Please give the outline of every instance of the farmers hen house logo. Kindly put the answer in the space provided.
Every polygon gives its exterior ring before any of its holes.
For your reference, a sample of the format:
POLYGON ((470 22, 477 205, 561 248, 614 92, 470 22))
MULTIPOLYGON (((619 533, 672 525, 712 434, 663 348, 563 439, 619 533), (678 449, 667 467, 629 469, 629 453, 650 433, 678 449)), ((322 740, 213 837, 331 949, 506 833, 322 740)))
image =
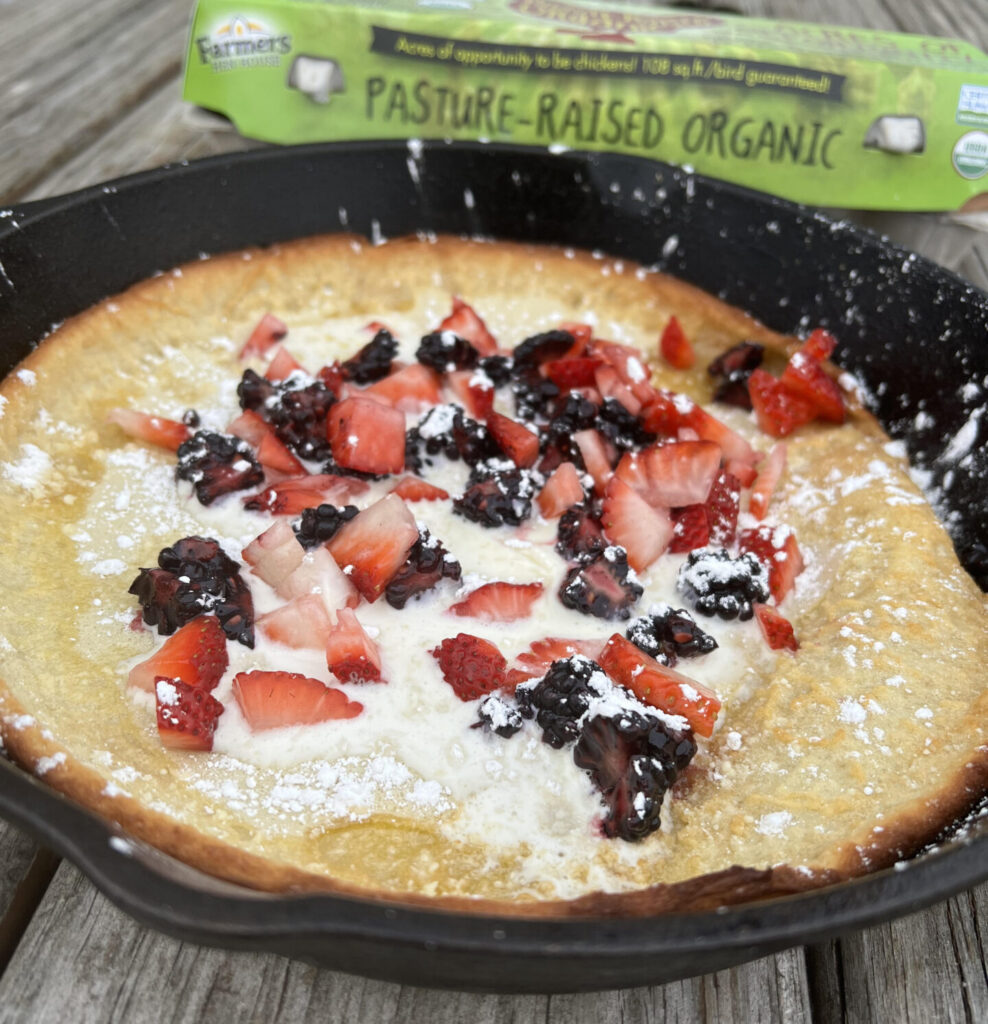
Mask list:
POLYGON ((284 56, 291 51, 292 40, 290 34, 280 34, 255 17, 239 15, 226 20, 206 35, 196 37, 196 47, 201 63, 209 66, 215 71, 224 71, 254 67, 279 67, 284 56))

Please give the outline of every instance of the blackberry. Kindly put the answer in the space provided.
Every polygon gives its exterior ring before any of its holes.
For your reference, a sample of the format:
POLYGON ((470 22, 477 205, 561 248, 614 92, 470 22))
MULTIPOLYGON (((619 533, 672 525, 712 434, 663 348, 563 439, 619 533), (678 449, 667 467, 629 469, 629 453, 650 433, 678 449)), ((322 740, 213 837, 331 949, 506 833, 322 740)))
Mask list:
POLYGON ((509 383, 513 366, 513 360, 509 357, 501 355, 490 355, 479 360, 479 366, 497 389, 509 383))
POLYGON ((523 717, 513 704, 496 694, 491 694, 482 700, 478 710, 479 719, 477 725, 508 739, 523 728, 523 717))
POLYGON ((185 410, 182 416, 182 422, 194 430, 199 428, 201 420, 198 412, 193 407, 185 410))
POLYGON ((417 425, 406 433, 406 467, 419 471, 423 463, 432 465, 428 456, 442 455, 453 460, 462 458, 468 465, 475 466, 478 462, 500 455, 500 449, 484 425, 468 417, 459 406, 450 404, 434 407, 421 419, 417 425))
POLYGON ((336 395, 321 379, 305 384, 305 378, 293 375, 284 381, 273 383, 247 368, 237 389, 241 407, 256 412, 272 425, 278 438, 301 457, 317 461, 331 458, 331 451, 326 435, 326 421, 329 410, 336 400, 336 395))
POLYGON ((624 548, 611 545, 591 561, 575 566, 567 573, 559 592, 559 597, 564 606, 585 614, 605 619, 626 619, 630 617, 630 608, 642 595, 643 589, 627 563, 627 553, 624 548))
POLYGON ((315 508, 307 508, 302 511, 300 519, 292 526, 300 545, 307 550, 329 541, 344 523, 356 516, 359 510, 356 506, 350 505, 340 507, 324 503, 315 508))
POLYGON ((159 552, 157 568, 142 568, 127 592, 137 596, 146 623, 157 627, 158 634, 169 635, 181 626, 206 611, 215 613, 227 637, 253 648, 253 606, 249 589, 240 575, 239 566, 224 553, 216 539, 191 536, 180 540, 159 552))
POLYGON ((441 374, 452 370, 471 369, 477 365, 480 357, 479 352, 468 340, 457 335, 451 330, 432 332, 422 337, 416 353, 416 360, 441 374))
POLYGON ((515 693, 522 716, 535 719, 542 730, 542 741, 557 749, 577 740, 580 734, 580 720, 586 713, 592 699, 600 694, 600 688, 593 685, 594 674, 603 674, 599 664, 579 654, 552 663, 545 675, 535 683, 519 685, 515 693))
POLYGON ((570 391, 558 397, 552 407, 550 418, 543 433, 543 447, 547 448, 562 441, 568 442, 569 449, 578 453, 580 448, 571 440, 572 434, 595 426, 600 411, 597 405, 578 392, 570 391))
POLYGON ((350 359, 342 363, 341 370, 344 377, 357 384, 368 384, 387 376, 391 368, 391 363, 397 354, 398 346, 397 342, 387 329, 380 328, 371 341, 364 346, 350 359))
POLYGON ((551 412, 560 394, 560 389, 554 382, 540 375, 536 366, 526 366, 519 369, 515 367, 511 388, 514 397, 516 418, 526 421, 546 422, 551 416, 551 412))
POLYGON ((609 544, 604 537, 599 512, 594 506, 585 502, 568 508, 560 518, 557 531, 556 551, 566 559, 572 561, 591 561, 600 556, 609 544))
POLYGON ((233 491, 247 489, 263 482, 264 473, 249 444, 233 436, 200 430, 180 445, 177 451, 176 477, 192 482, 197 499, 202 504, 208 506, 220 496, 233 491))
POLYGON ((714 392, 714 400, 750 410, 752 407, 747 384, 752 371, 762 364, 764 353, 764 346, 753 342, 743 341, 723 353, 708 366, 708 373, 711 377, 719 379, 714 392))
POLYGON ((625 636, 641 650, 667 666, 674 666, 679 657, 695 657, 709 653, 718 647, 716 640, 700 629, 690 614, 684 609, 663 608, 660 612, 636 618, 629 624, 625 636))
POLYGON ((515 347, 513 354, 514 370, 524 367, 533 367, 537 369, 543 362, 560 358, 572 348, 575 338, 570 332, 557 329, 531 336, 515 347))
POLYGON ((453 500, 453 512, 485 527, 492 528, 506 524, 519 525, 531 515, 532 498, 541 485, 542 478, 528 470, 519 469, 508 460, 490 459, 475 466, 469 478, 467 487, 463 494, 453 500))
POLYGON ((393 608, 402 609, 410 599, 434 587, 443 579, 461 580, 462 572, 459 562, 449 554, 441 542, 431 537, 428 530, 423 529, 404 563, 385 588, 385 599, 393 608))
POLYGON ((604 399, 596 420, 596 429, 621 451, 637 450, 655 441, 657 435, 646 430, 637 416, 633 416, 617 399, 609 397, 604 399))
POLYGON ((753 553, 747 552, 733 559, 726 549, 702 548, 690 553, 678 574, 676 587, 700 614, 730 619, 749 620, 753 615, 752 603, 766 602, 769 596, 768 571, 753 553))
POLYGON ((601 826, 605 835, 627 841, 640 841, 659 829, 661 805, 666 793, 697 750, 688 731, 681 732, 665 725, 659 718, 631 711, 624 711, 611 716, 597 715, 586 722, 574 749, 574 763, 588 772, 595 787, 601 792, 607 811, 601 826))

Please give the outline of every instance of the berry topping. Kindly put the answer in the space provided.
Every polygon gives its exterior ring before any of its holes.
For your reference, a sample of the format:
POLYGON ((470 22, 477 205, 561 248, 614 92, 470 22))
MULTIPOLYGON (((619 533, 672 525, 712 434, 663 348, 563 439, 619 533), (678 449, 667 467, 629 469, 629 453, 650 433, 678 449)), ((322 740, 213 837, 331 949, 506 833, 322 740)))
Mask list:
POLYGON ((454 405, 439 405, 429 411, 406 436, 406 461, 411 469, 419 470, 423 461, 427 464, 432 464, 428 456, 443 455, 452 460, 460 458, 469 465, 474 466, 480 461, 500 455, 500 449, 484 425, 466 416, 461 409, 454 405), (426 458, 419 455, 423 450, 426 458))
POLYGON ((794 632, 792 624, 773 607, 762 604, 754 604, 755 615, 764 638, 769 647, 773 650, 788 650, 795 653, 799 648, 799 644, 794 632))
POLYGON ((764 355, 764 346, 753 342, 743 341, 724 352, 708 365, 707 373, 718 381, 713 395, 716 401, 746 409, 751 409, 751 400, 748 390, 748 382, 751 372, 761 365, 764 355))
POLYGON ((579 472, 572 462, 564 461, 559 464, 552 473, 537 498, 541 515, 547 519, 558 518, 574 505, 583 502, 585 495, 579 472))
POLYGON ((603 669, 615 682, 629 690, 638 700, 667 714, 683 717, 693 730, 703 736, 711 736, 721 703, 714 691, 660 663, 618 634, 613 634, 601 652, 600 663, 603 669))
POLYGON ((577 655, 554 661, 540 680, 520 684, 516 690, 516 697, 524 717, 533 717, 542 729, 542 740, 557 750, 575 741, 580 733, 580 720, 588 710, 591 700, 601 694, 601 684, 606 685, 599 664, 585 657, 577 655), (595 686, 595 673, 600 677, 595 686))
POLYGON ((420 364, 412 364, 400 368, 364 390, 359 394, 404 412, 419 412, 424 409, 438 404, 442 399, 437 376, 428 368, 420 364))
POLYGON ((532 498, 541 484, 541 477, 528 470, 515 468, 512 463, 494 460, 476 465, 468 480, 468 485, 464 493, 453 501, 453 512, 485 527, 493 528, 506 524, 518 526, 531 515, 532 498))
POLYGON ((509 702, 505 700, 496 693, 492 693, 483 699, 478 710, 479 722, 485 729, 505 738, 509 738, 523 728, 523 719, 519 711, 509 702))
POLYGON ((292 526, 296 536, 303 548, 309 549, 325 543, 333 537, 344 523, 354 518, 359 511, 357 507, 352 505, 340 507, 329 504, 321 504, 314 508, 307 508, 302 511, 300 520, 292 526))
POLYGON ((431 537, 428 530, 422 530, 418 539, 411 549, 405 562, 385 588, 385 598, 389 605, 397 609, 402 609, 410 599, 432 589, 443 579, 460 581, 462 573, 459 562, 451 556, 439 540, 431 537))
POLYGON ((157 626, 158 634, 167 635, 204 612, 215 612, 227 637, 253 648, 253 608, 250 591, 240 575, 239 566, 223 552, 217 540, 193 536, 181 540, 159 552, 158 568, 142 568, 127 592, 138 597, 146 624, 157 626))
POLYGON ((675 730, 653 717, 630 711, 610 716, 597 715, 587 722, 574 749, 574 762, 589 773, 594 785, 601 793, 609 811, 601 825, 605 836, 632 841, 640 841, 660 828, 660 811, 664 796, 696 750, 688 731, 675 730))
POLYGON ((840 388, 824 369, 819 361, 799 351, 793 355, 783 373, 780 381, 781 385, 791 393, 810 404, 818 417, 834 423, 843 423, 846 416, 846 409, 840 388))
POLYGON ((622 547, 608 546, 595 560, 574 567, 567 573, 559 592, 560 599, 564 606, 586 614, 605 619, 627 619, 630 615, 630 609, 644 591, 628 564, 627 553, 622 547))
POLYGON ((188 685, 207 691, 214 689, 228 666, 228 658, 225 635, 217 618, 210 615, 196 617, 179 629, 149 658, 133 667, 128 676, 128 683, 149 693, 154 691, 156 678, 180 679, 188 685))
POLYGON ((406 476, 401 479, 390 492, 397 495, 407 502, 447 500, 450 496, 447 491, 414 476, 406 476))
POLYGON ((330 552, 341 569, 350 576, 351 581, 368 603, 377 600, 405 562, 411 549, 419 538, 419 532, 413 516, 403 501, 395 495, 388 495, 362 511, 343 525, 328 544, 330 552))
POLYGON ((832 334, 821 328, 816 328, 811 333, 809 337, 800 350, 803 355, 814 360, 821 361, 828 359, 832 354, 837 344, 837 340, 832 334))
POLYGON ((519 365, 515 363, 512 368, 512 376, 511 389, 514 396, 516 416, 520 419, 531 421, 544 421, 551 417, 552 410, 560 394, 560 388, 551 380, 542 376, 535 365, 519 365))
POLYGON ((368 490, 368 485, 359 480, 330 473, 309 474, 280 481, 244 499, 244 507, 249 510, 266 512, 276 515, 298 515, 321 504, 343 502, 368 490))
POLYGON ((476 700, 504 686, 504 679, 507 663, 497 647, 485 640, 469 634, 461 633, 454 637, 448 638, 430 652, 438 663, 444 678, 461 700, 466 701, 476 700))
POLYGON ((248 726, 252 731, 295 725, 312 724, 329 720, 354 718, 362 712, 363 706, 358 702, 350 701, 343 691, 328 687, 320 681, 297 673, 256 670, 236 674, 233 685, 233 695, 248 726))
POLYGON ((704 507, 709 523, 711 541, 718 544, 730 544, 735 538, 740 505, 741 484, 737 477, 725 470, 718 474, 715 479, 704 507))
POLYGON ((155 681, 156 713, 159 738, 164 746, 174 749, 212 751, 214 734, 219 716, 223 713, 223 705, 206 690, 188 684, 180 679, 170 679, 159 676, 155 681))
POLYGON ((270 313, 266 313, 262 317, 247 340, 239 355, 242 360, 254 356, 263 355, 278 342, 282 340, 288 333, 288 326, 277 317, 270 313))
POLYGON ((494 407, 495 388, 493 383, 481 369, 453 371, 447 375, 446 382, 455 395, 457 400, 474 419, 485 420, 494 407))
POLYGON ((666 606, 660 611, 633 619, 626 631, 626 637, 639 649, 662 664, 672 667, 680 657, 695 657, 707 654, 718 647, 716 640, 700 628, 690 614, 684 609, 676 609, 666 606))
POLYGON ((330 450, 326 438, 326 417, 337 396, 321 379, 307 383, 307 378, 294 375, 284 382, 272 383, 248 368, 244 373, 237 390, 242 409, 255 411, 271 424, 280 440, 302 458, 320 460, 327 458, 330 450))
POLYGON ((478 364, 479 368, 497 389, 510 382, 513 366, 513 361, 509 356, 496 354, 483 357, 478 364))
POLYGON ((254 574, 276 589, 280 587, 285 579, 301 565, 305 553, 296 538, 292 528, 283 520, 279 520, 251 541, 242 551, 242 558, 251 568, 254 574))
POLYGON ((816 410, 809 402, 787 389, 779 380, 763 370, 757 369, 750 374, 748 385, 751 401, 760 429, 774 437, 785 437, 801 426, 811 421, 816 416, 816 410))
POLYGON ((487 428, 501 452, 521 468, 531 467, 535 462, 539 453, 539 437, 523 425, 495 411, 491 411, 487 419, 487 428))
POLYGON ((557 531, 556 551, 564 558, 570 561, 592 561, 602 554, 607 545, 600 519, 594 508, 584 503, 570 507, 561 517, 557 531))
POLYGON ((391 363, 397 352, 398 344, 389 331, 383 327, 378 329, 372 340, 365 345, 350 359, 343 362, 341 369, 344 377, 356 384, 368 384, 387 376, 391 368, 391 363))
POLYGON ((674 535, 673 522, 667 510, 651 506, 639 493, 621 479, 615 476, 609 482, 603 498, 601 520, 605 534, 609 541, 626 549, 629 564, 636 570, 644 570, 665 551, 674 535))
POLYGON ((672 366, 678 369, 690 369, 695 361, 695 355, 692 345, 688 339, 679 321, 675 316, 671 316, 661 334, 659 347, 662 357, 672 366))
POLYGON ((482 356, 491 356, 497 351, 497 341, 489 331, 484 322, 472 307, 459 298, 454 296, 452 306, 452 312, 439 325, 438 332, 450 331, 471 343, 482 356))
POLYGON ((705 505, 690 505, 676 511, 673 515, 674 528, 669 547, 670 553, 681 553, 708 546, 710 542, 710 524, 705 505))
POLYGON ((701 614, 728 619, 749 620, 753 614, 752 603, 767 601, 769 594, 768 573, 757 557, 749 552, 733 559, 725 549, 705 548, 690 553, 678 574, 677 587, 701 614))
POLYGON ((549 360, 557 360, 566 355, 574 345, 574 336, 568 331, 556 329, 529 337, 516 346, 513 353, 513 362, 516 369, 523 367, 536 367, 549 360))
POLYGON ((615 471, 616 475, 640 493, 649 503, 656 507, 675 508, 704 503, 719 471, 722 453, 718 445, 709 441, 683 441, 656 445, 639 452, 629 452, 622 457, 615 471))
POLYGON ((599 495, 603 494, 607 484, 613 475, 613 450, 608 451, 608 444, 598 431, 591 429, 574 432, 572 439, 578 449, 585 468, 594 480, 594 491, 599 495))
POLYGON ((754 482, 749 504, 749 510, 756 519, 765 519, 772 496, 785 469, 787 457, 787 446, 782 443, 775 444, 762 465, 754 482))
POLYGON ((303 376, 307 376, 305 368, 300 362, 293 357, 286 347, 278 346, 274 356, 265 369, 265 377, 272 382, 280 382, 286 379, 294 373, 300 372, 303 376))
POLYGON ((377 647, 364 630, 353 611, 342 607, 337 614, 337 624, 331 631, 326 643, 326 654, 328 669, 343 683, 381 682, 381 658, 377 647))
POLYGON ((318 649, 325 646, 333 626, 322 595, 314 593, 305 593, 258 617, 257 626, 269 639, 295 649, 318 649))
POLYGON ((742 531, 738 539, 739 549, 743 552, 752 552, 768 570, 768 583, 771 594, 777 604, 782 602, 793 586, 795 579, 804 568, 804 562, 794 534, 790 530, 777 529, 764 525, 754 529, 742 531))
POLYGON ((544 591, 541 581, 528 584, 519 584, 497 581, 480 586, 463 599, 449 607, 449 612, 460 616, 473 617, 488 621, 510 622, 527 617, 531 612, 532 607, 544 591))
POLYGON ((480 353, 469 341, 449 330, 445 330, 424 335, 416 352, 416 360, 439 373, 472 368, 479 362, 480 353))
POLYGON ((200 430, 177 448, 178 459, 176 472, 177 478, 192 482, 197 499, 204 505, 209 505, 219 497, 233 491, 247 489, 264 481, 264 474, 251 449, 247 444, 236 437, 200 430))
POLYGON ((544 363, 544 371, 547 378, 564 390, 572 388, 594 386, 596 378, 596 371, 602 364, 602 360, 595 357, 558 358, 544 363))
POLYGON ((331 446, 334 461, 340 466, 365 473, 378 474, 398 473, 404 468, 405 450, 405 416, 400 410, 382 405, 368 398, 353 396, 334 404, 327 418, 327 436, 331 446))
POLYGON ((593 660, 598 658, 602 645, 602 641, 569 639, 554 637, 548 637, 532 642, 529 650, 518 655, 516 660, 530 677, 541 677, 555 661, 568 658, 578 654, 593 660))
POLYGON ((138 411, 114 407, 107 415, 107 421, 115 424, 131 437, 154 444, 172 451, 177 451, 181 444, 191 436, 188 426, 184 423, 138 411))
POLYGON ((656 435, 644 428, 640 419, 613 397, 607 397, 600 408, 595 423, 600 434, 609 441, 620 451, 628 451, 642 447, 655 441, 656 435))

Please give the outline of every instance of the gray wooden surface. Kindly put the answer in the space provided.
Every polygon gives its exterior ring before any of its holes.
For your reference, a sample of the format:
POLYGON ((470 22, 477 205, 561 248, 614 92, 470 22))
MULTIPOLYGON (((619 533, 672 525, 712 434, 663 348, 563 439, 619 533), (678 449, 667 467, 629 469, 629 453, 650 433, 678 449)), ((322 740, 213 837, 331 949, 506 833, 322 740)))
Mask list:
MULTIPOLYGON (((988 977, 984 941, 988 933, 988 885, 913 916, 819 945, 792 950, 730 970, 658 987, 582 996, 477 996, 375 982, 275 957, 197 948, 149 931, 121 914, 71 865, 59 861, 17 830, 0 821, 0 1021, 352 1021, 519 1022, 687 1022, 988 1021, 988 977)), ((179 97, 179 73, 192 0, 0 0, 0 203, 52 195, 164 162, 225 152, 251 145, 231 132, 204 129, 191 120, 179 97)), ((747 13, 958 37, 988 47, 988 0, 830 0, 826 5, 796 0, 735 0, 733 7, 747 13)), ((988 287, 988 244, 960 236, 961 260, 933 251, 982 287, 988 287)), ((929 224, 918 217, 881 220, 881 228, 923 247, 929 224)))

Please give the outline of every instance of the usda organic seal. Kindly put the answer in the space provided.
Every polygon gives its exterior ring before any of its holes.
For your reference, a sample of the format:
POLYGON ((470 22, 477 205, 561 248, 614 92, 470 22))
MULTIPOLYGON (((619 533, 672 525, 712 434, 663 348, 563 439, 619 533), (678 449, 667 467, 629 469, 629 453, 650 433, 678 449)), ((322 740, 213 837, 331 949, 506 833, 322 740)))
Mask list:
POLYGON ((959 174, 968 179, 977 179, 984 175, 988 169, 988 133, 981 131, 974 131, 964 134, 955 144, 952 154, 952 163, 959 174))

